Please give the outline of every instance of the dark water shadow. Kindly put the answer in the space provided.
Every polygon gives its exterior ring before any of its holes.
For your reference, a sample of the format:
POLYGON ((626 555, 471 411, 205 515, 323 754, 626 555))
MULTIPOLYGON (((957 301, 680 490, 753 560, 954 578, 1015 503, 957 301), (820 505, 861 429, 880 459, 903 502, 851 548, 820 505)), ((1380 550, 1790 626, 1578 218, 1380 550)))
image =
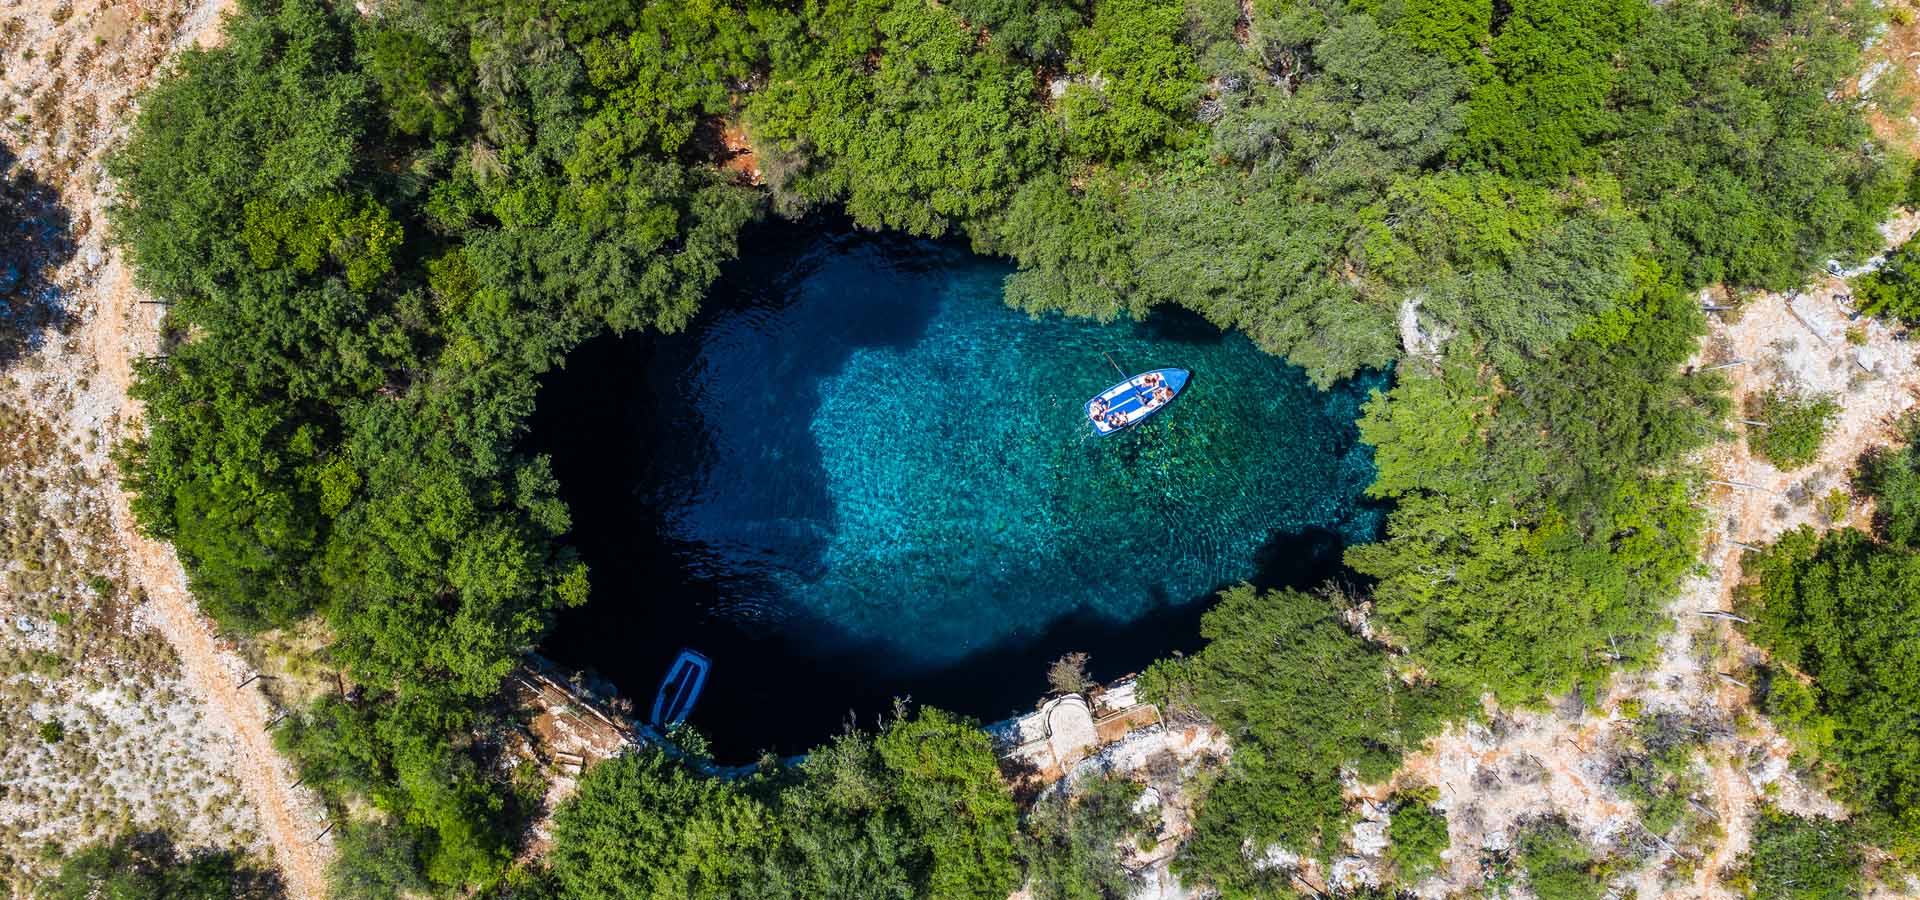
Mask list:
MULTIPOLYGON (((885 283, 897 287, 949 262, 942 255, 893 253, 887 245, 910 239, 859 232, 842 220, 773 221, 750 226, 741 241, 756 252, 728 267, 709 295, 729 301, 710 303, 685 333, 603 336, 572 351, 564 367, 548 376, 529 426, 529 450, 551 454, 575 522, 573 541, 587 555, 597 584, 645 585, 661 567, 716 575, 686 586, 670 601, 742 617, 731 604, 777 592, 771 579, 787 570, 802 578, 818 577, 833 508, 819 445, 810 430, 821 396, 807 387, 839 374, 853 353, 862 349, 909 347, 919 341, 937 308, 934 302, 858 283, 835 285, 848 293, 870 293, 862 302, 883 305, 887 313, 808 325, 831 337, 800 335, 779 344, 777 357, 743 370, 761 378, 769 367, 779 372, 784 391, 777 405, 766 405, 763 382, 701 384, 692 379, 703 353, 727 353, 728 328, 752 332, 799 302, 793 287, 815 277, 822 266, 864 254, 888 262, 888 271, 904 274, 885 283), (751 452, 778 462, 763 469, 798 518, 759 509, 738 518, 754 531, 716 534, 708 522, 701 541, 683 540, 663 512, 689 505, 686 492, 711 487, 713 466, 724 454, 751 452), (780 571, 729 564, 702 564, 712 540, 781 545, 780 571), (726 393, 755 412, 734 415, 725 425, 732 446, 716 443, 717 423, 706 422, 692 395, 702 390, 726 393)), ((609 598, 596 589, 593 607, 629 610, 637 598, 609 598)), ((783 619, 760 623, 767 629, 790 627, 783 619)))
POLYGON ((1145 336, 1153 341, 1202 346, 1216 345, 1227 339, 1229 332, 1214 324, 1198 313, 1181 307, 1164 304, 1154 308, 1153 313, 1140 324, 1145 336))
POLYGON ((60 201, 58 191, 24 167, 10 149, 0 145, 0 370, 40 345, 69 321, 62 291, 52 280, 55 271, 73 257, 75 249, 71 236, 71 216, 60 201))
MULTIPOLYGON (((649 579, 654 588, 644 604, 598 596, 587 606, 566 612, 544 651, 565 665, 588 669, 622 688, 641 709, 651 702, 651 692, 680 646, 698 646, 714 660, 714 670, 691 722, 711 739, 721 762, 749 762, 765 750, 785 755, 807 751, 849 723, 870 728, 902 698, 991 722, 1028 710, 1047 690, 1046 665, 1067 652, 1090 652, 1090 673, 1103 681, 1133 673, 1172 653, 1192 653, 1204 646, 1198 627, 1214 596, 1169 598, 1129 621, 1080 610, 1057 619, 1032 639, 1006 642, 968 656, 953 665, 927 670, 903 670, 888 647, 851 645, 831 623, 792 619, 777 630, 748 631, 735 624, 686 614, 717 587, 676 567, 670 550, 616 573, 595 568, 596 583, 635 584, 634 578, 649 579)), ((1276 534, 1263 546, 1256 586, 1310 588, 1347 575, 1340 562, 1343 543, 1338 534, 1318 527, 1297 535, 1276 534)))

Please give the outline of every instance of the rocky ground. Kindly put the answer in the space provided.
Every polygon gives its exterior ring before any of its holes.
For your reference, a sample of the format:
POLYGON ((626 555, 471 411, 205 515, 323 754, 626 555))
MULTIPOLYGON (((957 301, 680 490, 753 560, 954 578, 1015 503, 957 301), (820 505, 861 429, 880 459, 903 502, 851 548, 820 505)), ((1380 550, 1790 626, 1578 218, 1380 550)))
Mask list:
MULTIPOLYGON (((1847 283, 1829 276, 1799 292, 1750 296, 1734 310, 1715 314, 1696 366, 1726 366, 1736 408, 1774 388, 1831 395, 1843 409, 1816 463, 1787 473, 1751 454, 1741 434, 1703 454, 1711 479, 1699 498, 1712 526, 1701 568, 1667 610, 1673 626, 1652 669, 1618 674, 1597 704, 1573 696, 1543 710, 1491 710, 1488 721, 1451 729, 1410 759, 1389 785, 1355 786, 1356 799, 1381 800, 1395 787, 1438 787, 1453 839, 1445 870, 1418 886, 1421 896, 1438 897, 1470 892, 1484 882, 1483 860, 1509 848, 1523 826, 1552 817, 1563 817, 1590 845, 1629 862, 1615 884, 1623 895, 1683 898, 1732 898, 1722 875, 1747 848, 1750 826, 1762 802, 1801 814, 1845 817, 1845 811, 1824 794, 1817 779, 1793 765, 1787 741, 1750 706, 1749 672, 1762 658, 1723 617, 1701 614, 1730 611, 1744 547, 1762 545, 1795 527, 1867 526, 1871 510, 1850 498, 1837 511, 1823 502, 1834 490, 1848 491, 1849 474, 1863 451, 1895 442, 1894 424, 1920 398, 1919 344, 1875 321, 1851 319, 1847 283), (1651 834, 1641 824, 1641 812, 1618 790, 1623 762, 1656 744, 1691 746, 1696 784, 1676 839, 1651 834)), ((1376 881, 1382 864, 1377 853, 1353 855, 1334 871, 1351 883, 1376 881)), ((1910 238, 1920 221, 1908 213, 1886 226, 1890 245, 1910 238)), ((1920 882, 1880 886, 1884 897, 1920 895, 1920 882)), ((1708 293, 1702 303, 1729 306, 1731 297, 1708 293)), ((1356 846, 1367 833, 1364 820, 1356 829, 1356 846)))

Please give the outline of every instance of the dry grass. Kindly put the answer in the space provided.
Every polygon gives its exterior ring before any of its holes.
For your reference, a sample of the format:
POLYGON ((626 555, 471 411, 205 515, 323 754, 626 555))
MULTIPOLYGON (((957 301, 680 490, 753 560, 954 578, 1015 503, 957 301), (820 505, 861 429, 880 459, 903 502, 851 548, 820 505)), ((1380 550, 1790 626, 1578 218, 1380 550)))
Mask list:
POLYGON ((164 61, 190 38, 181 32, 190 15, 209 23, 215 4, 160 0, 0 0, 0 142, 55 198, 69 220, 65 238, 73 252, 53 262, 47 277, 61 307, 60 324, 31 352, 0 367, 0 880, 5 893, 21 897, 46 868, 45 854, 132 828, 164 828, 187 844, 238 847, 265 856, 272 852, 246 790, 230 733, 208 714, 200 687, 188 681, 127 551, 119 514, 123 507, 109 453, 125 434, 124 357, 149 351, 128 344, 126 333, 143 334, 139 306, 114 304, 112 273, 120 270, 106 244, 103 210, 110 195, 101 161, 130 121, 134 99, 164 61))
POLYGON ((201 842, 256 846, 258 825, 231 773, 221 737, 204 723, 198 701, 183 683, 170 644, 143 619, 144 595, 128 584, 106 515, 101 470, 86 463, 105 444, 98 432, 69 438, 35 407, 61 408, 69 401, 43 383, 41 395, 22 398, 16 381, 0 397, 0 645, 0 838, 0 868, 12 893, 22 895, 41 869, 42 852, 112 835, 128 828, 162 828, 201 842))

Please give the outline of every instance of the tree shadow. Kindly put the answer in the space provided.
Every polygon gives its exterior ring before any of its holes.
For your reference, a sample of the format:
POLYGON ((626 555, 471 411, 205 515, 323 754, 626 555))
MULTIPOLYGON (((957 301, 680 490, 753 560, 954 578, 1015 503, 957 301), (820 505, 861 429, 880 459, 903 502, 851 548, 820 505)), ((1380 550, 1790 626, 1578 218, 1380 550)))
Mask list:
POLYGON ((74 851, 63 861, 57 882, 65 889, 54 892, 61 897, 76 886, 91 885, 88 896, 129 897, 223 896, 239 900, 279 900, 286 896, 285 886, 277 872, 258 865, 238 851, 224 848, 182 848, 170 833, 156 829, 124 833, 114 838, 74 851))
POLYGON ((48 335, 61 329, 69 319, 62 291, 53 279, 54 273, 74 255, 70 214, 60 202, 58 192, 22 165, 11 149, 0 145, 0 370, 42 345, 48 335))

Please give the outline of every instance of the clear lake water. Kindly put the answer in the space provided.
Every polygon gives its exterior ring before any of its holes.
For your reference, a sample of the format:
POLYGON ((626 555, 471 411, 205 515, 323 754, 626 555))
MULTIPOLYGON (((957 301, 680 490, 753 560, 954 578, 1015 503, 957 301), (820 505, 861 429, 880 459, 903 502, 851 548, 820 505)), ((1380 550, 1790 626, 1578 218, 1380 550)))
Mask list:
POLYGON ((1296 368, 1182 310, 1158 311, 1143 322, 1031 317, 1001 302, 1008 262, 969 254, 961 244, 858 232, 835 220, 757 225, 686 333, 600 337, 579 349, 544 386, 528 445, 552 456, 575 519, 571 542, 592 566, 594 592, 589 606, 565 612, 544 650, 567 667, 597 670, 644 710, 666 665, 681 645, 706 651, 716 666, 692 723, 710 736, 722 760, 804 751, 850 722, 868 726, 900 696, 992 721, 1027 707, 1045 691, 1046 662, 1069 650, 1091 652, 1094 675, 1109 679, 1198 644, 1197 619, 1213 592, 1232 583, 1309 586, 1338 574, 1341 547, 1376 538, 1386 509, 1363 498, 1375 470, 1353 424, 1370 390, 1386 388, 1385 373, 1368 373, 1321 392, 1296 368), (1193 380, 1171 407, 1111 438, 1093 435, 1081 403, 1120 379, 1102 350, 1133 372, 1169 365, 1192 370, 1193 380))

